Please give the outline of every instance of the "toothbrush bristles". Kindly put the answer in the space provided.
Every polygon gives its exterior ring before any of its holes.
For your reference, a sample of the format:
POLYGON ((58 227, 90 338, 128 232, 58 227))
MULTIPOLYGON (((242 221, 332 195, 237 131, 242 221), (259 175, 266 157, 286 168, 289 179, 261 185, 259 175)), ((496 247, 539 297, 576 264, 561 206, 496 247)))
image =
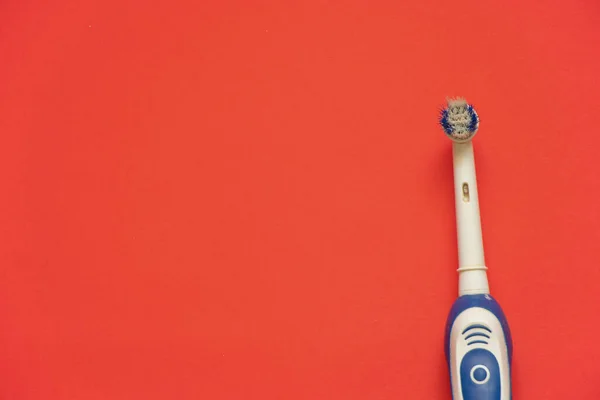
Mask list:
POLYGON ((447 100, 447 107, 441 110, 439 122, 446 134, 453 140, 459 142, 469 141, 474 136, 478 129, 480 120, 478 115, 472 105, 468 103, 462 98, 452 98, 447 100))

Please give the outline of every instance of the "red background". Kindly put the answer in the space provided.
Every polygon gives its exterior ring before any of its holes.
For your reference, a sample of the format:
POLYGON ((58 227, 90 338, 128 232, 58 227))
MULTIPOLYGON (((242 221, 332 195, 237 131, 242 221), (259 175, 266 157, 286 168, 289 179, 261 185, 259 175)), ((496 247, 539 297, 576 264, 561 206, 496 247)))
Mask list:
POLYGON ((451 399, 443 354, 443 332, 446 315, 457 294, 457 263, 450 144, 437 125, 437 113, 447 96, 463 95, 479 110, 481 126, 475 142, 484 237, 492 291, 504 307, 514 332, 514 397, 518 399, 597 399, 600 395, 599 289, 600 169, 598 119, 600 115, 600 7, 595 0, 537 2, 429 1, 64 1, 5 0, 0 3, 0 393, 1 399, 451 399))

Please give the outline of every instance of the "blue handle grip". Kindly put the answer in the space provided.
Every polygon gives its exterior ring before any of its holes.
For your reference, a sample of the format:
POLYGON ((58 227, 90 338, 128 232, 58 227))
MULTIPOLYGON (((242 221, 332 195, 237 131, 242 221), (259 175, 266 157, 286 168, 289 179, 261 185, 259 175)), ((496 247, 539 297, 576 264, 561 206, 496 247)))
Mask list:
POLYGON ((445 342, 445 353, 451 381, 453 400, 508 400, 512 398, 510 377, 512 361, 512 339, 508 323, 502 310, 497 301, 487 294, 461 296, 456 300, 451 309, 446 323, 445 342))

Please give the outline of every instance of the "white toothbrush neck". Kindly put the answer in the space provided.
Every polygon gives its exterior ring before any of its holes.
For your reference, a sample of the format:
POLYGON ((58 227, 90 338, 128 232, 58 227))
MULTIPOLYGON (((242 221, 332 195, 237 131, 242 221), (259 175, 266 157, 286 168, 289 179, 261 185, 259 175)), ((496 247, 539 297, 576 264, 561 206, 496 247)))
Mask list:
POLYGON ((455 202, 457 229, 459 265, 458 271, 459 275, 459 295, 472 294, 489 294, 489 289, 484 256, 476 175, 472 141, 464 143, 453 143, 453 157, 455 202))

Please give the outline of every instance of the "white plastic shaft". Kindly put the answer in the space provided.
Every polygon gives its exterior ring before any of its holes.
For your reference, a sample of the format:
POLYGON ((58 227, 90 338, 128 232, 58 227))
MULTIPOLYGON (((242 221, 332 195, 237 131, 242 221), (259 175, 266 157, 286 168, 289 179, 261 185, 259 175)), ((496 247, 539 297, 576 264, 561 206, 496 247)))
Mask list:
POLYGON ((459 276, 459 296, 467 294, 489 294, 489 288, 485 264, 481 226, 473 146, 472 141, 464 143, 453 142, 453 155, 455 202, 458 244, 459 266, 458 270, 459 276))

